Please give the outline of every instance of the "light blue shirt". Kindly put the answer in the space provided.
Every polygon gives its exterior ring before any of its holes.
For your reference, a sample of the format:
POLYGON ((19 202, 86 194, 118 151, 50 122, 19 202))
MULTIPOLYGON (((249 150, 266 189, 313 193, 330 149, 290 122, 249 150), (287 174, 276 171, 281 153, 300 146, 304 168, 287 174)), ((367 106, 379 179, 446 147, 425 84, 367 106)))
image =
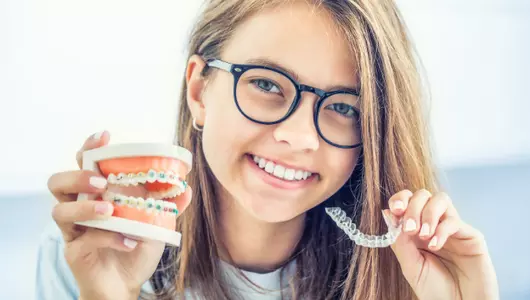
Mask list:
MULTIPOLYGON (((52 223, 44 232, 41 237, 38 253, 36 276, 36 300, 69 300, 78 299, 79 295, 77 284, 64 256, 64 241, 61 232, 55 223, 52 223)), ((264 294, 253 289, 237 275, 237 269, 222 261, 221 265, 225 272, 227 281, 231 287, 237 290, 245 299, 262 300, 271 300, 282 299, 279 291, 281 286, 285 287, 291 275, 294 274, 295 266, 293 262, 289 264, 283 283, 280 283, 280 269, 265 274, 242 271, 244 275, 254 283, 268 290, 273 290, 275 291, 264 294)), ((142 291, 149 292, 153 292, 149 282, 147 282, 142 286, 142 291)), ((191 296, 190 290, 186 295, 191 296)))

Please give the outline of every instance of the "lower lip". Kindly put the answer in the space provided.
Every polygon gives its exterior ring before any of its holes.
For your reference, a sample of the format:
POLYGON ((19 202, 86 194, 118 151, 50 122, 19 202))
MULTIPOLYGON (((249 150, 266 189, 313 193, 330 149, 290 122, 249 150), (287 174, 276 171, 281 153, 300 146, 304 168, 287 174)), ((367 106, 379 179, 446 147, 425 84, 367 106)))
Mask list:
POLYGON ((313 174, 305 180, 297 180, 289 181, 281 179, 267 172, 259 167, 251 155, 246 155, 249 163, 252 170, 256 172, 256 175, 260 178, 266 183, 276 188, 284 189, 289 190, 299 189, 307 186, 312 183, 315 179, 317 175, 313 174))

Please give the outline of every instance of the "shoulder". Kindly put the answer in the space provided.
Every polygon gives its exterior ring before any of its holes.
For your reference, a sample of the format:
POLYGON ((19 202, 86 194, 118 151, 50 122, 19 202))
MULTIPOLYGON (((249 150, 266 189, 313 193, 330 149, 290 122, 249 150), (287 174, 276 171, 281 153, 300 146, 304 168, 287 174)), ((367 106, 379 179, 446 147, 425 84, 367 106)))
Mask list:
MULTIPOLYGON (((79 298, 79 291, 74 277, 66 261, 64 254, 64 249, 65 243, 61 231, 54 222, 51 222, 44 230, 40 237, 38 248, 38 253, 36 269, 35 296, 35 300, 49 300, 62 299, 66 300, 79 298)), ((142 287, 142 291, 150 293, 152 290, 150 285, 147 281, 142 287)))
POLYGON ((61 232, 55 223, 50 223, 44 230, 39 241, 35 287, 36 299, 40 300, 57 299, 78 299, 79 293, 74 278, 64 257, 64 241, 61 232))

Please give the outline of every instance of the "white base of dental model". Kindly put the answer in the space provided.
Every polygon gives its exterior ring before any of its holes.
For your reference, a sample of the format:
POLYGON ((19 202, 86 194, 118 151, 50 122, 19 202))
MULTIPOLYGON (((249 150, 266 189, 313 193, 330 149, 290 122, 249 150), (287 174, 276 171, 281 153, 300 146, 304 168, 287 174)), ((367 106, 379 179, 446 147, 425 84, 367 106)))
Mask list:
POLYGON ((346 216, 346 214, 340 207, 328 207, 324 209, 326 212, 341 230, 345 232, 351 240, 355 242, 357 245, 370 248, 381 248, 390 246, 396 241, 401 231, 402 226, 400 223, 397 227, 393 227, 391 222, 383 212, 383 217, 388 227, 389 231, 385 234, 380 236, 378 235, 366 235, 362 233, 357 229, 356 224, 352 222, 351 218, 346 216))
MULTIPOLYGON (((83 169, 95 171, 101 173, 97 165, 98 161, 117 158, 154 156, 152 157, 165 157, 177 159, 184 163, 191 170, 192 158, 191 152, 184 148, 169 144, 143 143, 136 143, 134 144, 122 144, 107 146, 86 151, 83 154, 83 169)), ((112 216, 104 220, 93 220, 77 222, 75 224, 121 233, 129 237, 141 240, 153 240, 165 243, 172 246, 179 247, 181 240, 181 233, 158 226, 129 219, 112 216)), ((83 201, 93 199, 93 195, 80 193, 76 201, 83 201)))
POLYGON ((181 233, 173 231, 157 226, 132 220, 116 217, 109 217, 108 219, 102 220, 93 220, 81 222, 77 222, 76 224, 95 228, 117 232, 121 233, 126 236, 138 240, 142 240, 149 239, 163 242, 172 246, 179 247, 181 239, 181 233))

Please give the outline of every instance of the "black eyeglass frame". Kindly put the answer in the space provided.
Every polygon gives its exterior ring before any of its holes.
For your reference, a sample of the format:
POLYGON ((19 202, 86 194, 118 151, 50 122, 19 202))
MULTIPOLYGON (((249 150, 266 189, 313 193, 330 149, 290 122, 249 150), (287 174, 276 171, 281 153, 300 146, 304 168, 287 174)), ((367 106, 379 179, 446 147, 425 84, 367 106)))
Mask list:
MULTIPOLYGON (((229 63, 219 59, 214 58, 206 60, 206 64, 208 67, 212 67, 226 71, 232 74, 234 78, 234 84, 233 89, 234 97, 234 101, 240 113, 250 120, 258 124, 269 125, 277 124, 282 122, 291 116, 298 106, 301 100, 301 92, 308 92, 316 94, 320 98, 315 102, 314 109, 314 114, 313 119, 315 127, 320 137, 329 144, 336 147, 344 149, 351 149, 356 148, 362 145, 362 140, 360 143, 348 146, 340 145, 328 140, 321 131, 318 122, 318 118, 321 107, 326 98, 338 94, 350 94, 359 97, 359 91, 349 91, 339 90, 328 92, 321 89, 317 88, 297 82, 291 75, 283 71, 268 66, 249 64, 237 64, 229 63), (252 70, 253 69, 264 69, 279 73, 289 79, 295 87, 296 91, 295 99, 294 100, 286 114, 278 120, 270 122, 265 122, 254 119, 245 113, 241 108, 237 100, 237 85, 242 75, 247 71, 252 70)), ((352 107, 359 116, 361 112, 355 107, 352 107)))

